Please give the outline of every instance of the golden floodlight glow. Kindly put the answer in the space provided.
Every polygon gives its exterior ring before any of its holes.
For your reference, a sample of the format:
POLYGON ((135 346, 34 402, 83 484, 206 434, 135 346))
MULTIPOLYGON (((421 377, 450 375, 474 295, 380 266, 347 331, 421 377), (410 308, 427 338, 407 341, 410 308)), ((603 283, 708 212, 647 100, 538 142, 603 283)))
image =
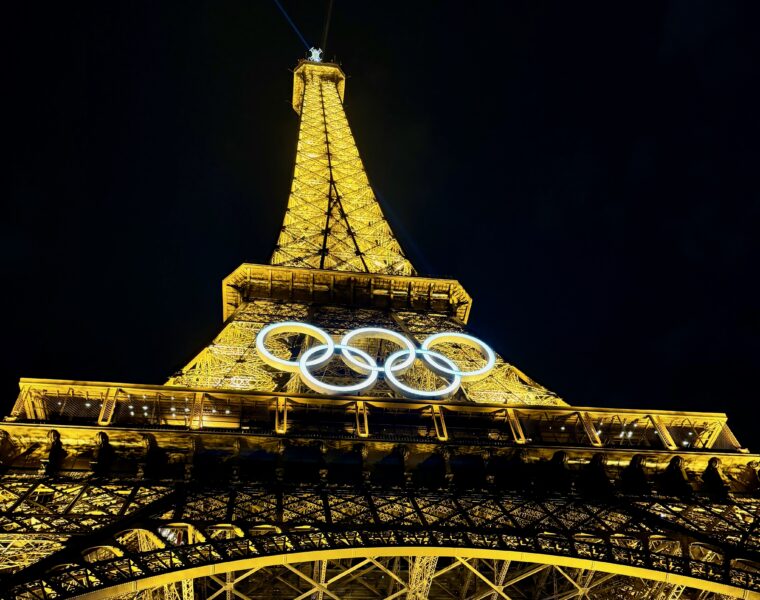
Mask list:
POLYGON ((284 223, 271 261, 272 265, 404 275, 415 273, 386 221, 370 185, 343 108, 342 99, 345 76, 337 65, 304 61, 294 72, 294 105, 301 118, 294 175, 284 223))
POLYGON ((270 265, 243 264, 222 282, 224 325, 220 334, 164 385, 24 379, 11 414, 0 425, 0 599, 188 600, 238 597, 251 600, 324 598, 433 600, 501 598, 711 600, 728 596, 760 600, 760 460, 734 438, 725 414, 571 406, 506 361, 467 329, 472 299, 457 280, 417 276, 392 233, 369 184, 344 112, 345 74, 316 48, 294 71, 293 108, 301 116, 295 170, 284 222, 270 265))
POLYGON ((428 336, 418 348, 406 337, 395 331, 378 327, 362 327, 346 332, 339 345, 334 343, 327 332, 311 324, 287 321, 268 325, 259 332, 256 338, 256 349, 262 359, 271 367, 293 373, 299 373, 302 380, 309 388, 323 394, 356 394, 366 392, 373 388, 379 375, 383 375, 386 382, 396 393, 413 398, 443 399, 452 396, 464 381, 480 380, 488 376, 496 364, 496 356, 489 346, 477 338, 460 332, 442 332, 428 336), (274 334, 301 334, 323 341, 321 345, 313 346, 303 353, 299 361, 286 360, 273 355, 267 348, 267 340, 274 334), (332 359, 337 350, 345 364, 356 373, 368 375, 363 381, 338 385, 326 383, 313 375, 310 369, 322 367, 332 359), (422 359, 428 368, 442 377, 451 379, 444 388, 421 389, 402 383, 397 376, 408 371, 417 358, 422 359), (450 357, 430 349, 434 346, 446 343, 462 344, 476 349, 486 361, 484 367, 462 370, 450 357), (352 342, 371 339, 388 341, 403 348, 387 357, 384 365, 379 365, 375 359, 360 348, 353 346, 352 342))

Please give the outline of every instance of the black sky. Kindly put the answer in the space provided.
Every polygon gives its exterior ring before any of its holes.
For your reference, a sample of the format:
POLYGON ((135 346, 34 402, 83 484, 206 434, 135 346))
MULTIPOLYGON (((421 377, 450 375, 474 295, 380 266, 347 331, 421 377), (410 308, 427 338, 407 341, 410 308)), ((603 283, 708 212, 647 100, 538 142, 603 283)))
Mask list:
MULTIPOLYGON (((346 110, 373 185, 401 242, 422 273, 458 278, 475 299, 470 325, 508 360, 575 405, 726 411, 742 443, 760 451, 755 423, 760 330, 757 269, 760 210, 760 92, 757 37, 760 3, 692 0, 652 2, 465 2, 336 0, 328 49, 348 74, 346 110)), ((134 2, 20 3, 6 15, 5 136, 10 159, 0 238, 5 311, 2 375, 3 413, 11 409, 20 376, 160 384, 214 336, 221 326, 221 279, 243 261, 267 263, 283 216, 295 150, 298 119, 290 107, 291 73, 304 49, 272 1, 134 2)), ((326 2, 281 0, 310 43, 319 41, 326 2)))

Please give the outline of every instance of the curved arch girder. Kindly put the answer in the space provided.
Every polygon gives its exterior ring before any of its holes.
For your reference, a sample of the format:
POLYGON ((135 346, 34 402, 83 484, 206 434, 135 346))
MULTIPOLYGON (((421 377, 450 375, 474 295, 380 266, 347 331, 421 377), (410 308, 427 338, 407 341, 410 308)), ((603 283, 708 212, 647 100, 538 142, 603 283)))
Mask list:
MULTIPOLYGON (((591 565, 598 570, 662 581, 682 581, 690 587, 760 599, 760 569, 757 565, 757 541, 751 536, 736 544, 731 531, 746 528, 746 517, 757 514, 758 502, 748 500, 720 506, 694 498, 689 501, 660 498, 653 502, 628 498, 596 503, 578 496, 536 498, 512 492, 459 494, 448 490, 424 491, 313 487, 243 486, 233 489, 188 492, 168 517, 166 511, 136 525, 163 541, 163 548, 155 544, 101 560, 72 560, 71 553, 61 557, 58 567, 41 574, 20 572, 6 597, 41 598, 54 594, 62 598, 84 595, 94 598, 152 586, 222 572, 272 564, 317 560, 321 557, 377 555, 395 553, 493 557, 576 566, 591 565), (696 549, 709 546, 709 553, 696 549)), ((81 547, 119 545, 118 539, 92 535, 81 547)))
MULTIPOLYGON (((90 570, 75 569, 66 574, 71 578, 66 585, 61 578, 55 581, 55 577, 19 592, 17 598, 26 599, 47 597, 52 592, 67 591, 66 596, 74 596, 82 600, 100 600, 157 588, 201 577, 216 576, 238 571, 257 571, 262 568, 280 565, 296 565, 300 563, 331 560, 373 558, 387 556, 452 557, 458 560, 483 559, 537 564, 571 568, 660 582, 751 600, 760 600, 760 591, 748 590, 738 586, 704 579, 679 572, 668 572, 646 567, 626 565, 573 556, 566 556, 509 550, 418 546, 354 548, 313 550, 235 559, 219 563, 210 563, 193 566, 189 563, 179 568, 132 578, 126 577, 120 582, 111 581, 108 585, 97 585, 96 581, 105 571, 96 567, 90 570)), ((115 563, 111 563, 105 569, 117 569, 124 575, 130 573, 115 563)), ((743 583, 741 573, 737 572, 737 583, 743 583)))

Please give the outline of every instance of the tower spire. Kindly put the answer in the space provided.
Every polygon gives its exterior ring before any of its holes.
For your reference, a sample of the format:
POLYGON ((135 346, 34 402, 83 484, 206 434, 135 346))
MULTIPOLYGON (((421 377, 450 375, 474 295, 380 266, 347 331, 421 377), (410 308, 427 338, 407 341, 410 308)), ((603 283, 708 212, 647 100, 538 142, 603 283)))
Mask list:
POLYGON ((271 261, 272 265, 401 275, 414 275, 415 270, 403 252, 382 212, 368 180, 343 108, 345 75, 337 64, 319 62, 314 55, 322 54, 315 50, 309 60, 302 60, 294 71, 293 107, 300 117, 299 135, 293 180, 283 226, 271 261))

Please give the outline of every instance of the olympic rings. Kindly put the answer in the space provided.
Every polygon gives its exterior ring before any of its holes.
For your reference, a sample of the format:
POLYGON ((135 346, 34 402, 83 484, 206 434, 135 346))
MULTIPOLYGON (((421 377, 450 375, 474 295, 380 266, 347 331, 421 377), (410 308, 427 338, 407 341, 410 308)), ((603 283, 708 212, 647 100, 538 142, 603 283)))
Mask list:
MULTIPOLYGON (((415 359, 414 352, 415 348, 412 342, 399 333, 382 328, 367 327, 354 330, 345 334, 340 343, 342 346, 350 346, 352 341, 361 339, 376 338, 396 343, 402 347, 405 347, 408 353, 408 359, 398 366, 397 370, 405 370, 412 365, 415 359)), ((363 373, 367 368, 379 371, 384 371, 384 367, 379 367, 375 364, 374 368, 356 361, 349 352, 342 352, 343 361, 350 367, 363 373)))
MULTIPOLYGON (((404 394, 419 398, 447 398, 457 391, 461 384, 462 376, 458 375, 454 375, 452 381, 443 389, 430 391, 413 388, 404 384, 397 379, 394 373, 393 365, 397 359, 408 352, 405 350, 401 350, 390 355, 385 362, 385 379, 389 386, 395 391, 400 394, 404 394)), ((456 369, 456 364, 448 358, 441 354, 433 351, 421 348, 410 354, 413 361, 416 356, 421 356, 427 361, 431 354, 436 356, 438 360, 442 361, 448 365, 452 371, 456 369)))
POLYGON ((408 338, 397 332, 372 326, 348 331, 337 344, 324 330, 309 324, 298 322, 281 322, 265 326, 256 336, 256 349, 262 360, 271 367, 288 372, 299 373, 301 380, 311 389, 319 393, 334 395, 357 394, 372 389, 382 373, 389 387, 399 394, 416 398, 441 399, 450 397, 457 391, 463 381, 477 381, 487 376, 496 364, 496 355, 490 347, 477 338, 461 332, 445 332, 434 334, 425 339, 418 349, 408 338), (314 338, 321 343, 307 349, 298 360, 288 360, 275 356, 265 347, 270 336, 282 333, 300 333, 314 338), (312 370, 324 366, 334 357, 336 352, 350 369, 366 377, 359 382, 351 385, 333 385, 320 380, 312 374, 312 370), (409 386, 400 381, 398 376, 408 370, 419 357, 430 370, 446 380, 445 387, 433 390, 423 390, 409 386), (484 366, 474 370, 462 371, 452 359, 432 349, 437 344, 454 343, 468 346, 477 350, 486 362, 484 366), (375 338, 395 343, 400 349, 390 354, 381 365, 367 352, 352 345, 356 340, 375 338))
POLYGON ((333 347, 340 351, 345 361, 348 351, 357 354, 367 362, 363 363, 368 366, 368 377, 363 381, 355 385, 343 386, 331 385, 317 379, 309 370, 311 366, 321 366, 325 364, 332 358, 332 354, 328 354, 324 359, 320 356, 316 365, 308 359, 315 353, 325 350, 329 347, 325 344, 316 346, 304 352, 300 360, 301 376, 302 381, 313 390, 325 394, 354 394, 371 389, 377 381, 379 372, 375 360, 367 353, 360 349, 346 346, 342 344, 338 344, 333 347))
MULTIPOLYGON (((300 371, 300 361, 290 361, 277 357, 269 352, 266 348, 266 342, 269 336, 279 333, 299 333, 309 335, 322 341, 325 348, 324 354, 327 359, 334 353, 334 343, 331 337, 324 331, 314 326, 305 323, 297 322, 281 322, 268 325, 261 329, 256 338, 256 348, 259 355, 265 363, 272 367, 285 371, 295 373, 300 371)), ((318 363, 320 359, 315 359, 314 364, 318 363)), ((309 366, 313 366, 310 362, 309 366)))
POLYGON ((423 354, 423 360, 430 366, 432 370, 442 375, 459 375, 463 381, 476 381, 486 377, 495 364, 496 360, 495 354, 491 348, 475 337, 459 332, 445 332, 443 333, 433 334, 423 341, 421 348, 427 350, 436 344, 445 343, 458 343, 472 347, 477 348, 486 359, 486 364, 481 368, 476 370, 465 372, 456 369, 456 364, 452 367, 449 363, 449 368, 440 364, 434 356, 438 353, 427 353, 423 354))

